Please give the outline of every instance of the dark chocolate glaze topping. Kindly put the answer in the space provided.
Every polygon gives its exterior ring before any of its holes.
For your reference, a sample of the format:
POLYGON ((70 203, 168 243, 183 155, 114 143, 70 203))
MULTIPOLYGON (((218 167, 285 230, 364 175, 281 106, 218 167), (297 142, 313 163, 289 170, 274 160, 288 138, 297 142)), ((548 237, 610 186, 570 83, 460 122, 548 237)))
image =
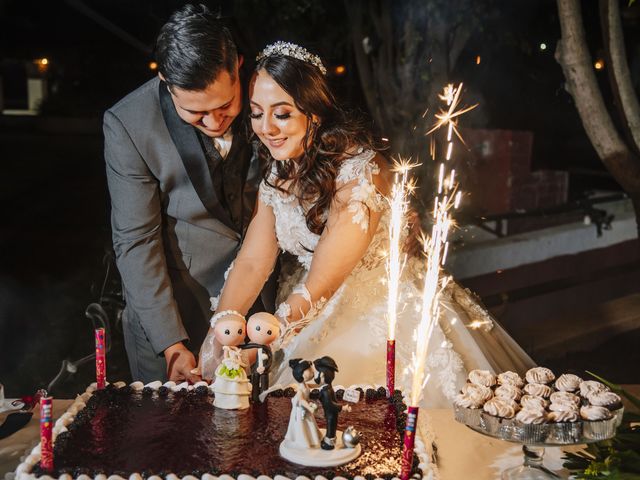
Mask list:
MULTIPOLYGON (((368 478, 391 478, 399 475, 400 471, 403 431, 406 419, 405 408, 400 395, 394 395, 390 401, 384 397, 383 391, 367 390, 366 395, 352 410, 340 416, 339 430, 353 424, 361 434, 362 455, 346 465, 330 468, 305 467, 288 462, 279 456, 278 448, 286 433, 291 407, 290 391, 272 393, 264 404, 253 404, 248 410, 230 411, 213 407, 213 396, 201 390, 188 392, 133 392, 128 389, 108 389, 96 392, 68 427, 69 431, 58 435, 54 447, 55 476, 65 473, 73 475, 117 474, 126 477, 134 473, 165 476, 171 473, 181 476, 209 473, 214 475, 229 474, 236 477, 240 474, 296 477, 302 475, 312 478, 319 474, 329 479, 338 476, 349 478, 359 475, 368 478)), ((321 407, 315 413, 319 427, 325 427, 321 407)), ((413 477, 421 477, 417 459, 414 455, 413 477)), ((42 475, 40 468, 36 465, 32 473, 42 475)))

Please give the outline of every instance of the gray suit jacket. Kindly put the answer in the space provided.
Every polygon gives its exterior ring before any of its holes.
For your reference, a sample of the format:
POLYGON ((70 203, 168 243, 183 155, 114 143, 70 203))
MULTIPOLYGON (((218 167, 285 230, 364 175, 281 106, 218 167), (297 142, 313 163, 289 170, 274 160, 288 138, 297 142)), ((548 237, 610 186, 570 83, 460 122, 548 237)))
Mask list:
MULTIPOLYGON (((155 353, 159 354, 169 346, 190 337, 197 348, 208 327, 209 297, 218 294, 224 282, 223 275, 237 253, 242 233, 234 229, 215 195, 205 157, 193 127, 179 120, 172 104, 169 108, 161 93, 164 89, 156 77, 127 96, 104 114, 104 124, 106 171, 112 206, 113 243, 124 289, 127 306, 125 310, 126 320, 140 323, 155 353)), ((260 176, 260 167, 254 151, 241 134, 236 134, 227 161, 241 161, 232 156, 236 142, 245 141, 241 150, 236 149, 236 157, 249 154, 250 158, 242 172, 245 180, 241 194, 244 209, 249 212, 253 209, 260 176)))

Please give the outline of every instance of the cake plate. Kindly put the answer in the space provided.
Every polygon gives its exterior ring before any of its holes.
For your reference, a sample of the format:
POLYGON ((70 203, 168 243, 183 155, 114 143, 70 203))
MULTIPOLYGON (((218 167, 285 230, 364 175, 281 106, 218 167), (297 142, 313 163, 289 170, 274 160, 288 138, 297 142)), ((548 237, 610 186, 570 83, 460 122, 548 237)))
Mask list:
POLYGON ((610 419, 598 421, 580 421, 572 423, 548 423, 537 425, 522 424, 512 419, 505 419, 492 416, 479 409, 469 409, 454 405, 455 420, 464 424, 469 428, 483 435, 522 445, 524 460, 522 465, 504 470, 501 476, 502 480, 554 480, 560 477, 543 466, 544 448, 587 444, 609 439, 614 437, 617 427, 621 424, 624 408, 614 411, 610 419))

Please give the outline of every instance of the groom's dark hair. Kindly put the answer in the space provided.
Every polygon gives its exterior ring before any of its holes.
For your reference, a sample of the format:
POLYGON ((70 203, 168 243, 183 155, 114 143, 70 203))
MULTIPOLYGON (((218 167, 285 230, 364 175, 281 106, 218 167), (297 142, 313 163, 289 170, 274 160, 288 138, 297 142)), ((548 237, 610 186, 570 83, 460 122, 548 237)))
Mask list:
POLYGON ((331 384, 335 377, 335 373, 339 371, 336 363, 332 358, 327 356, 324 356, 320 358, 313 361, 316 370, 319 374, 322 373, 324 374, 324 380, 327 384, 331 384))
POLYGON ((205 5, 187 4, 172 14, 168 21, 161 29, 156 42, 156 60, 158 64, 158 70, 170 87, 174 86, 187 90, 203 90, 213 82, 223 70, 228 72, 234 80, 238 58, 237 48, 230 30, 220 15, 213 14, 205 5))

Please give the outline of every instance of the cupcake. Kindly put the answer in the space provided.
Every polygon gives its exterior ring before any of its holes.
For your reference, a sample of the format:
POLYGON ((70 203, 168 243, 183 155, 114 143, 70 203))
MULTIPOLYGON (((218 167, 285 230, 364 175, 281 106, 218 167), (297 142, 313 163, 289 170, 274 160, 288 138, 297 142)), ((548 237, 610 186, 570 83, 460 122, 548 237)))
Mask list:
POLYGON ((532 409, 525 408, 519 411, 516 416, 517 425, 515 429, 515 435, 516 439, 526 444, 531 444, 543 442, 548 434, 549 428, 547 424, 547 415, 544 410, 532 408, 532 409))
POLYGON ((594 406, 599 406, 604 407, 610 410, 616 410, 622 407, 621 397, 615 393, 610 391, 603 391, 601 392, 592 394, 588 398, 589 403, 594 406))
POLYGON ((507 372, 500 373, 497 378, 497 383, 500 385, 508 385, 513 386, 518 388, 522 388, 524 386, 524 382, 520 376, 515 372, 509 371, 505 371, 507 372))
POLYGON ((471 426, 478 427, 480 420, 481 408, 484 402, 480 401, 464 394, 458 394, 454 400, 454 416, 457 421, 471 426))
POLYGON ((583 433, 586 438, 594 440, 602 440, 610 438, 615 434, 615 419, 611 420, 612 414, 607 408, 599 406, 592 406, 591 405, 581 407, 580 411, 580 415, 583 420, 583 433))
POLYGON ((558 391, 560 392, 555 392, 550 395, 550 401, 553 403, 567 403, 574 404, 576 407, 580 405, 580 397, 574 394, 570 393, 566 391, 558 391))
POLYGON ((522 395, 522 391, 518 388, 512 385, 506 384, 500 386, 495 389, 494 394, 497 397, 503 398, 515 401, 519 401, 522 395))
POLYGON ((597 421, 610 419, 612 415, 609 409, 601 406, 591 406, 584 406, 580 408, 580 415, 583 420, 590 421, 597 421))
POLYGON ((517 404, 511 400, 494 397, 485 403, 483 407, 483 412, 481 416, 481 426, 489 433, 493 435, 497 435, 500 433, 503 419, 509 419, 514 417, 517 409, 517 404))
POLYGON ((558 391, 567 392, 575 392, 579 390, 582 379, 576 375, 572 374, 561 374, 556 380, 554 386, 558 391))
POLYGON ((587 381, 583 381, 579 387, 581 397, 587 398, 592 395, 596 393, 604 392, 605 391, 609 391, 608 387, 600 382, 596 381, 589 380, 587 381))
POLYGON ((525 378, 528 383, 533 384, 548 384, 555 380, 555 376, 551 370, 547 368, 543 367, 534 367, 526 372, 525 378))
POLYGON ((524 386, 524 390, 527 394, 538 397, 549 398, 552 393, 553 393, 553 389, 547 385, 540 383, 530 383, 524 386))
POLYGON ((537 409, 544 410, 550 403, 544 398, 531 395, 524 395, 520 401, 521 407, 524 409, 537 409))
POLYGON ((456 420, 462 423, 469 425, 478 426, 480 422, 480 417, 481 409, 485 402, 493 396, 493 392, 490 388, 479 385, 471 384, 466 384, 462 389, 461 393, 456 396, 454 400, 454 412, 456 420))
POLYGON ((580 415, 577 409, 572 410, 558 411, 553 411, 549 413, 547 418, 551 424, 549 427, 549 435, 546 441, 561 444, 574 444, 581 441, 583 428, 580 421, 580 415))
POLYGON ((469 372, 468 378, 469 382, 477 385, 481 385, 487 387, 493 387, 496 383, 496 376, 487 370, 480 370, 476 369, 469 372))

